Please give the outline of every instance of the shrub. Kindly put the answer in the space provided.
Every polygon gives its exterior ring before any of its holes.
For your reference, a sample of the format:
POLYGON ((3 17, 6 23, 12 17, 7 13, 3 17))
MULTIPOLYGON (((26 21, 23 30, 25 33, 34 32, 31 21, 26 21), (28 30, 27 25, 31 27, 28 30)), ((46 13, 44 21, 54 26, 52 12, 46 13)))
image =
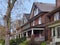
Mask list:
POLYGON ((23 42, 18 45, 28 45, 29 44, 29 40, 28 42, 27 40, 23 42))
POLYGON ((46 42, 42 42, 41 45, 46 45, 46 42))
POLYGON ((0 44, 4 45, 5 44, 5 40, 1 39, 0 40, 0 44))
POLYGON ((25 36, 24 38, 18 38, 10 40, 10 45, 18 45, 22 42, 26 40, 25 36))
POLYGON ((11 39, 13 40, 10 40, 10 45, 14 45, 15 42, 16 44, 15 40, 11 39))

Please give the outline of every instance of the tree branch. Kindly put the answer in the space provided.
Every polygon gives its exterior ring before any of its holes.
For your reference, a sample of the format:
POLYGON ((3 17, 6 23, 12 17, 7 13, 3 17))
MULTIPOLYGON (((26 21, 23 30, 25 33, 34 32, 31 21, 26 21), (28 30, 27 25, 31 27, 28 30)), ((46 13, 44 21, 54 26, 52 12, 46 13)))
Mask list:
POLYGON ((14 6, 14 5, 17 0, 12 0, 12 3, 10 3, 10 9, 12 10, 14 6))

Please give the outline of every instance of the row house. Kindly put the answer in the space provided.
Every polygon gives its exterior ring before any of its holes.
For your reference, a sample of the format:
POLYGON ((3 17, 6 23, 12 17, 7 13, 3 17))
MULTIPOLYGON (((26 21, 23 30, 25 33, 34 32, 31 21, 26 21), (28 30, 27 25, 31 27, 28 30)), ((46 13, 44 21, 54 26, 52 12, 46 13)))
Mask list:
MULTIPOLYGON (((47 23, 47 27, 50 28, 50 32, 51 30, 50 35, 52 36, 50 36, 52 40, 50 43, 52 45, 60 45, 60 2, 59 4, 60 0, 56 0, 56 8, 50 12, 47 16, 48 17, 49 17, 50 22, 47 23)), ((49 30, 48 29, 48 31, 49 31, 49 30)))
POLYGON ((20 36, 28 38, 32 38, 30 37, 34 36, 34 39, 37 41, 46 41, 50 43, 48 44, 55 45, 60 45, 60 0, 56 0, 56 5, 54 4, 50 4, 37 2, 34 2, 30 13, 29 20, 22 26, 21 26, 20 30, 21 28, 21 34, 20 32, 21 35, 20 36))
MULTIPOLYGON (((45 36, 46 35, 45 31, 46 33, 46 24, 45 26, 46 22, 46 17, 48 13, 52 11, 55 7, 55 5, 53 4, 42 3, 38 2, 34 2, 31 10, 30 17, 29 15, 29 20, 26 22, 25 17, 24 19, 26 23, 24 24, 23 25, 22 27, 21 25, 21 29, 20 27, 21 31, 20 35, 21 33, 20 37, 22 34, 22 37, 26 37, 31 38, 31 36, 34 36, 36 41, 45 41, 46 39, 45 38, 49 35, 45 36)), ((48 19, 47 18, 47 20, 48 20, 48 19)), ((47 37, 47 39, 48 39, 48 38, 47 37)))

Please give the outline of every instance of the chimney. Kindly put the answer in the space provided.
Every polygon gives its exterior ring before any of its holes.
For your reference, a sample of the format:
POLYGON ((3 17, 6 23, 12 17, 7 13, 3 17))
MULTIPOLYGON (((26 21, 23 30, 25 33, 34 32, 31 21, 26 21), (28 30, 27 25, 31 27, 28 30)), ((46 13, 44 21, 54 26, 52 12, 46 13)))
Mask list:
POLYGON ((56 7, 59 7, 60 5, 60 0, 56 0, 56 7))

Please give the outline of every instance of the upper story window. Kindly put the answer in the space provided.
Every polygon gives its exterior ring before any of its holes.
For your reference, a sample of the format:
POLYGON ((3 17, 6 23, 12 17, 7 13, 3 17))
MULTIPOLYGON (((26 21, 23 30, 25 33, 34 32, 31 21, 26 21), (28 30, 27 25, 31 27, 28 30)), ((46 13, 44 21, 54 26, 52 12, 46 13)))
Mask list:
POLYGON ((39 18, 39 24, 41 24, 42 23, 41 18, 40 16, 39 18))
POLYGON ((55 14, 54 17, 54 21, 60 20, 59 19, 60 17, 59 12, 55 14))
POLYGON ((33 21, 33 27, 35 25, 35 21, 33 21))
POLYGON ((34 11, 34 15, 35 17, 38 13, 38 9, 37 7, 34 11))

